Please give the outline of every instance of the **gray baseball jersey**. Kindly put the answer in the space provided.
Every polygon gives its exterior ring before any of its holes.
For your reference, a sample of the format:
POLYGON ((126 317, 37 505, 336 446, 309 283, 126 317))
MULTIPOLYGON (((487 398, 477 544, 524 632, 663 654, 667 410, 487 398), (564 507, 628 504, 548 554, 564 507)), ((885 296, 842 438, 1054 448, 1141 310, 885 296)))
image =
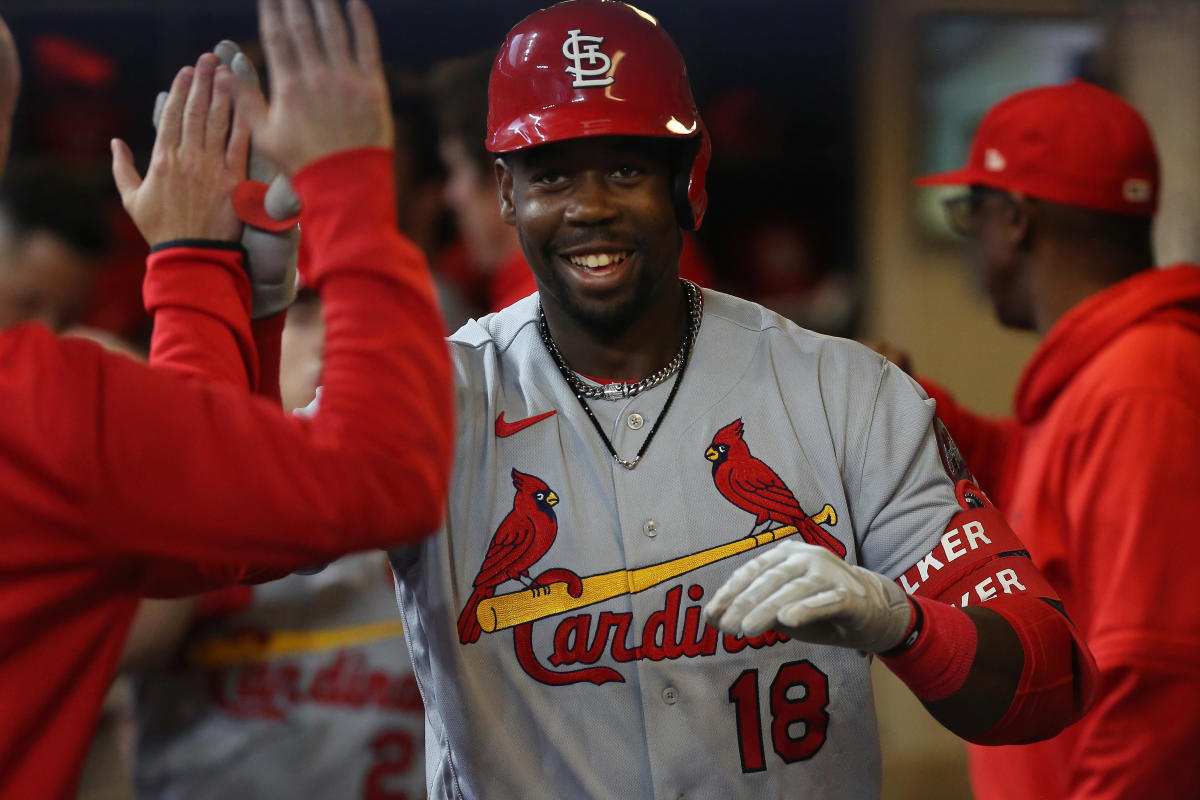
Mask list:
POLYGON ((793 533, 845 553, 845 559, 895 578, 932 549, 959 507, 934 441, 932 404, 908 377, 859 344, 810 333, 753 303, 705 290, 702 327, 674 403, 660 421, 671 380, 631 399, 588 401, 621 457, 631 459, 657 421, 659 432, 635 471, 616 465, 539 338, 536 295, 464 327, 450 339, 457 380, 458 441, 448 517, 441 535, 411 549, 391 553, 417 678, 427 703, 427 786, 431 798, 817 798, 869 798, 880 792, 880 760, 867 656, 856 651, 792 641, 773 632, 752 640, 721 635, 701 622, 700 608, 732 571, 777 536, 793 533))
POLYGON ((296 575, 253 587, 252 601, 245 609, 201 627, 184 646, 182 664, 143 673, 137 680, 135 785, 142 800, 226 800, 290 798, 320 800, 419 800, 424 794, 422 709, 396 609, 393 585, 380 552, 345 557, 315 575, 296 575))

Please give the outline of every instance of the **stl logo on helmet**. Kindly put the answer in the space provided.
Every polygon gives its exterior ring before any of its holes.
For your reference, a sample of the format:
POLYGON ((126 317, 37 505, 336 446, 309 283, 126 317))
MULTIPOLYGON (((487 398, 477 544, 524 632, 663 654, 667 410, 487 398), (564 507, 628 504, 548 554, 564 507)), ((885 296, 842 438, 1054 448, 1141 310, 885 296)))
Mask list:
POLYGON ((608 55, 600 51, 600 47, 605 37, 582 35, 580 29, 569 30, 567 39, 563 43, 562 50, 563 56, 573 62, 573 66, 567 66, 564 71, 571 74, 574 78, 572 88, 604 87, 614 83, 614 77, 608 74, 612 62, 608 55))

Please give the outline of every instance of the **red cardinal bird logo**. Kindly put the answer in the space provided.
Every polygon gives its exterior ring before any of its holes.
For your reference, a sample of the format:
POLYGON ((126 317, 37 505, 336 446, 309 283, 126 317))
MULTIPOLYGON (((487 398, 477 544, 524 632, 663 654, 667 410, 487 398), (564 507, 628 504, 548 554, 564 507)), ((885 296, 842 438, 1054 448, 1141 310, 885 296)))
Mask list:
POLYGON ((474 590, 458 620, 459 641, 464 644, 475 642, 482 633, 476 614, 477 606, 482 600, 492 597, 497 586, 511 580, 518 580, 530 587, 529 569, 546 554, 556 539, 557 521, 553 507, 560 500, 544 481, 534 476, 520 472, 514 468, 512 472, 513 485, 516 489, 512 510, 504 518, 494 534, 478 574, 473 583, 474 590))
POLYGON ((825 547, 843 559, 847 549, 842 543, 819 526, 804 512, 792 492, 770 466, 752 455, 743 438, 743 423, 740 418, 717 431, 704 456, 712 462, 713 479, 717 489, 725 498, 736 506, 755 515, 756 519, 751 531, 769 520, 795 526, 806 542, 825 547))

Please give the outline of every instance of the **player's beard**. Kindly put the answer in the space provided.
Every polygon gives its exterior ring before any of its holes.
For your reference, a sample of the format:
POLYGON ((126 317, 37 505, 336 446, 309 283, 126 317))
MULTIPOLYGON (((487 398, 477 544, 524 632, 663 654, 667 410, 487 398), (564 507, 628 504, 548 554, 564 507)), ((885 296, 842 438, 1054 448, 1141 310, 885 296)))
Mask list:
MULTIPOLYGON (((598 339, 612 339, 622 334, 647 312, 654 302, 659 276, 655 269, 648 269, 644 263, 639 264, 632 281, 632 291, 623 292, 611 300, 591 300, 580 297, 560 270, 553 267, 541 270, 541 276, 537 275, 540 293, 547 295, 579 326, 598 339)), ((556 251, 547 248, 541 252, 543 263, 553 263, 557 258, 556 251)))

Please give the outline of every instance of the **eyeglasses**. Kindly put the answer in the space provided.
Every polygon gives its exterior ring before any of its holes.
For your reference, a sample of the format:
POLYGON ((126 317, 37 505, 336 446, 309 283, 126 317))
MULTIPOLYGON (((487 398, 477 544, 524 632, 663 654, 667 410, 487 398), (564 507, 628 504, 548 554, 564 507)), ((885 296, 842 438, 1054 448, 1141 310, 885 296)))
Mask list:
POLYGON ((986 197, 991 196, 1002 197, 1006 204, 1016 207, 1017 201, 1009 192, 987 187, 972 187, 971 191, 945 199, 943 205, 948 225, 956 234, 968 238, 974 238, 978 236, 980 228, 980 212, 986 197))
POLYGON ((977 213, 979 203, 977 197, 968 192, 944 199, 943 206, 947 223, 952 231, 961 237, 973 238, 977 235, 979 226, 977 213))

